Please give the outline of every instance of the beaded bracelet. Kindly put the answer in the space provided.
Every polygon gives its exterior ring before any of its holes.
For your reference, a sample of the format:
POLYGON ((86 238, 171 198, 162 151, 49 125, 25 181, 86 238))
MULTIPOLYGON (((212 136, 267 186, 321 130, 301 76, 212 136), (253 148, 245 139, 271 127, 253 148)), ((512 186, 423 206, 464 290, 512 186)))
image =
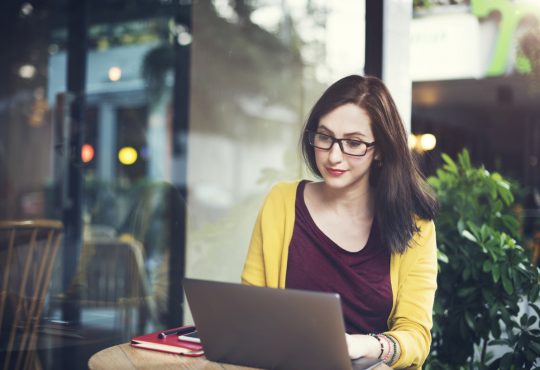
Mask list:
POLYGON ((393 364, 397 353, 397 344, 395 338, 389 335, 383 334, 386 338, 390 340, 393 346, 393 352, 390 361, 386 363, 389 365, 393 364))
POLYGON ((388 364, 389 363, 388 361, 392 355, 393 358, 394 352, 392 349, 393 348, 392 343, 389 338, 385 335, 384 334, 380 334, 380 337, 384 338, 385 342, 386 342, 388 347, 388 351, 387 353, 382 360, 386 363, 388 364))
POLYGON ((369 335, 375 338, 379 342, 381 349, 381 351, 378 357, 378 359, 381 359, 382 353, 383 355, 384 348, 383 344, 381 340, 378 335, 377 335, 373 333, 369 333, 369 335))
POLYGON ((396 338, 394 338, 392 337, 396 343, 396 355, 395 359, 393 363, 396 363, 399 359, 401 355, 401 348, 399 343, 396 338))

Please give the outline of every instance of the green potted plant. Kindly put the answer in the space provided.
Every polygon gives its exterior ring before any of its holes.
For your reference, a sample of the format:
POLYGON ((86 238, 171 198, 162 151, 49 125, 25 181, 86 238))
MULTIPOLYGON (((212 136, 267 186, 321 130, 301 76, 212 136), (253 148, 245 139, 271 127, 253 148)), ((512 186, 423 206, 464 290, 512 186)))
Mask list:
POLYGON ((519 244, 519 222, 512 209, 514 198, 509 183, 499 173, 491 173, 482 166, 474 168, 467 150, 462 150, 455 161, 447 155, 442 155, 444 164, 428 181, 435 190, 440 204, 440 210, 436 221, 439 262, 438 289, 435 300, 433 338, 431 353, 426 364, 426 369, 523 369, 540 368, 537 360, 540 356, 540 331, 537 326, 540 309, 538 304, 539 288, 539 271, 529 263, 526 252, 519 244))

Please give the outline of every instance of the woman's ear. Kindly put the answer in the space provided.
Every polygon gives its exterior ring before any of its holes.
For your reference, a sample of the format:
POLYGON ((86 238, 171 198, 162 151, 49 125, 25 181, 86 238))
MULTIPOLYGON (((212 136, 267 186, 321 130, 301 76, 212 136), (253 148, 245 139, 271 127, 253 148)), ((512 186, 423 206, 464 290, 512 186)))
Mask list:
POLYGON ((378 168, 382 167, 383 162, 382 157, 378 151, 375 151, 373 158, 373 164, 374 164, 376 168, 377 166, 378 168))
POLYGON ((377 149, 375 147, 374 156, 375 157, 373 157, 375 161, 382 161, 382 157, 377 149))

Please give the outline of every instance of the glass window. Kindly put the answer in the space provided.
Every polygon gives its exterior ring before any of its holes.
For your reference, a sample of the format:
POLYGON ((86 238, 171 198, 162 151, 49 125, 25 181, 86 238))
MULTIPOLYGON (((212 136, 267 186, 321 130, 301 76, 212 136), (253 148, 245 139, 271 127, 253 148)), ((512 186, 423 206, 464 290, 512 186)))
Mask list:
POLYGON ((310 108, 325 88, 336 79, 352 73, 362 73, 364 61, 364 3, 356 1, 264 1, 236 2, 236 8, 229 1, 195 2, 193 9, 193 41, 192 50, 190 124, 188 163, 188 217, 187 272, 189 276, 238 282, 257 213, 264 197, 271 185, 279 181, 297 179, 307 176, 300 153, 299 137, 310 108))
MULTIPOLYGON (((56 220, 63 223, 62 240, 56 254, 50 251, 44 276, 31 275, 28 280, 45 282, 47 298, 40 301, 35 294, 14 296, 0 318, 0 361, 12 353, 45 369, 86 369, 89 356, 101 349, 128 341, 132 336, 181 324, 185 316, 180 279, 185 275, 238 282, 255 217, 265 192, 277 181, 307 177, 299 153, 298 138, 309 107, 331 81, 348 73, 362 73, 364 41, 364 3, 351 0, 329 3, 321 0, 253 1, 182 1, 52 0, 36 3, 10 0, 0 5, 1 69, 5 75, 0 91, 0 288, 12 275, 21 280, 22 269, 7 255, 10 244, 24 260, 29 244, 26 228, 17 238, 11 238, 14 220, 56 220), (29 320, 30 315, 12 316, 16 310, 34 300, 41 320, 29 320), (30 352, 23 351, 22 330, 26 326, 33 335, 30 352), (12 347, 6 352, 10 338, 15 338, 12 347)), ((37 237, 41 244, 48 240, 40 230, 37 237)))

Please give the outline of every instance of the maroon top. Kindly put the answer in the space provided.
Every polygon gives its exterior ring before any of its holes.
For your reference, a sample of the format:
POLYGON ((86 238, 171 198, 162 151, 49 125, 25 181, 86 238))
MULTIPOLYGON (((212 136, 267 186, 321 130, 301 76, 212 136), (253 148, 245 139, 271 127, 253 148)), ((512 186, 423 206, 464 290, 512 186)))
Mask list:
POLYGON ((392 306, 392 289, 390 279, 390 252, 382 244, 375 219, 373 222, 368 241, 364 248, 358 252, 349 252, 341 248, 327 236, 317 227, 308 210, 304 198, 304 188, 307 181, 302 181, 297 188, 295 211, 295 221, 292 238, 289 249, 286 283, 287 288, 340 293, 346 329, 349 334, 381 333, 388 330, 387 322, 392 306))

